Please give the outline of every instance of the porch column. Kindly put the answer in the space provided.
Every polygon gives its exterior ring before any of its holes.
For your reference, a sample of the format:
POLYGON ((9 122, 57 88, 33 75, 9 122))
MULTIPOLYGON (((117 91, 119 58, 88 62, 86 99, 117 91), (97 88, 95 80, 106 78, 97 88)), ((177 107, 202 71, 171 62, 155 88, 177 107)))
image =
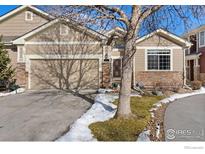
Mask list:
POLYGON ((111 78, 111 66, 110 62, 103 62, 102 65, 102 87, 104 88, 108 88, 112 85, 110 85, 111 81, 110 76, 111 78))
POLYGON ((200 71, 199 58, 196 58, 194 61, 194 80, 200 80, 200 71))
POLYGON ((103 46, 103 53, 102 68, 102 78, 101 87, 104 88, 109 88, 111 85, 111 54, 112 50, 111 46, 103 46))

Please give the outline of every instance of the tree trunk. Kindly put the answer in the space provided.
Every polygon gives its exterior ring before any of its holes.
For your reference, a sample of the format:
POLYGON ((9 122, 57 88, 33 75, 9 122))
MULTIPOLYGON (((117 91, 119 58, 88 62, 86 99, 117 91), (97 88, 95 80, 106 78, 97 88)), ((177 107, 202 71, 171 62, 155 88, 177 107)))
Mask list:
POLYGON ((119 98, 119 104, 117 114, 116 116, 119 117, 130 117, 132 114, 130 104, 131 85, 132 81, 132 77, 133 59, 130 55, 134 52, 133 43, 135 42, 134 39, 126 39, 128 40, 125 46, 125 49, 123 57, 122 66, 122 73, 121 84, 119 98))
POLYGON ((117 113, 117 117, 130 117, 132 113, 131 111, 130 102, 131 87, 132 73, 132 60, 129 60, 125 66, 123 66, 123 69, 121 83, 120 93, 120 97, 119 101, 120 100, 117 113))

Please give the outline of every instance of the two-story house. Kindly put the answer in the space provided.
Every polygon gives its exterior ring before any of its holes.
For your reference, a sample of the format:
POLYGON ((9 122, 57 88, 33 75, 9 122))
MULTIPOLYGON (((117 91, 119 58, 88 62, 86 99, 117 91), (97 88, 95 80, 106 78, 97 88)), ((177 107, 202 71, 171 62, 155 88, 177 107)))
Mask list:
MULTIPOLYGON (((18 84, 29 89, 39 89, 56 88, 77 89, 107 87, 111 86, 112 83, 120 81, 122 69, 122 60, 124 48, 124 44, 123 40, 118 39, 118 35, 123 35, 123 31, 118 28, 113 29, 103 34, 84 26, 78 24, 72 21, 53 17, 47 13, 33 6, 21 6, 0 17, 0 33, 3 37, 3 42, 8 52, 12 62, 11 64, 16 70, 16 79, 18 84), (112 37, 115 39, 110 39, 112 37)), ((133 44, 137 52, 133 56, 133 61, 132 86, 142 82, 145 88, 152 88, 158 85, 169 88, 178 87, 182 87, 185 83, 186 79, 185 58, 185 50, 191 46, 190 42, 162 29, 159 29, 151 33, 141 37, 133 44)))
POLYGON ((199 80, 204 81, 205 79, 205 26, 201 26, 185 34, 183 37, 184 38, 191 42, 192 44, 191 48, 187 49, 186 52, 186 64, 187 80, 190 81, 199 80))

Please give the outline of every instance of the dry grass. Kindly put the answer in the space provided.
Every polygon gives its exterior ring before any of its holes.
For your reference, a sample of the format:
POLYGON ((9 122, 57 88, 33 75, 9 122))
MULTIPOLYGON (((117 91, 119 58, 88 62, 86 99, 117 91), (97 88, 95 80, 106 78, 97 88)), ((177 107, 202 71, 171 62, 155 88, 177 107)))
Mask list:
MULTIPOLYGON (((131 100, 131 107, 132 113, 136 115, 137 118, 123 119, 125 118, 113 118, 107 121, 101 122, 97 122, 90 125, 89 127, 96 138, 100 141, 136 141, 136 140, 138 136, 143 130, 147 125, 151 118, 150 112, 149 111, 155 103, 162 99, 163 99, 163 97, 157 96, 145 96, 141 97, 132 97, 131 100)), ((116 102, 112 102, 117 105, 118 104, 118 100, 114 101, 116 102)))

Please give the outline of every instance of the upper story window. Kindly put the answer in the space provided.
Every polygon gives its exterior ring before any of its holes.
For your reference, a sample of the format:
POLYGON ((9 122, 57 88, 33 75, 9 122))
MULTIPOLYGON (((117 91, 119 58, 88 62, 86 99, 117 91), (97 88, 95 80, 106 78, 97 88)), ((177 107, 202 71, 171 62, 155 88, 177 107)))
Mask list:
POLYGON ((68 33, 68 27, 65 25, 60 25, 60 35, 67 35, 68 33))
POLYGON ((199 33, 199 46, 202 47, 200 46, 205 46, 205 31, 203 31, 199 33))
POLYGON ((17 51, 17 62, 25 62, 25 48, 22 46, 18 46, 17 51))
POLYGON ((190 35, 189 37, 189 41, 193 44, 192 45, 190 49, 190 52, 188 53, 192 54, 197 53, 197 38, 195 33, 194 35, 190 35))
POLYGON ((32 21, 33 19, 33 13, 30 11, 26 11, 25 14, 25 20, 28 21, 32 21))
POLYGON ((152 49, 147 51, 147 70, 171 70, 171 51, 168 49, 152 49))

